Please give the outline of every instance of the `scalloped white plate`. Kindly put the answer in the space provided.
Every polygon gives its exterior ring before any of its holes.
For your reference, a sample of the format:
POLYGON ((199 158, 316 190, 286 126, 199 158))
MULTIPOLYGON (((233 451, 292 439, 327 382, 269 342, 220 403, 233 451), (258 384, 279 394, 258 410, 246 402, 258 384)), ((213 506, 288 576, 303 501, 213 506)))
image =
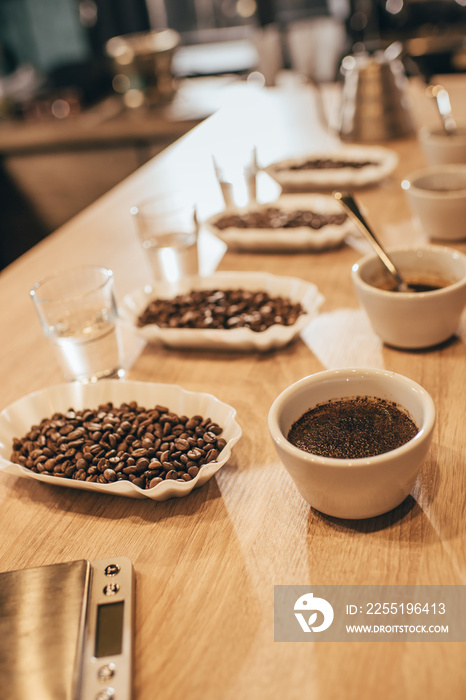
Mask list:
POLYGON ((230 458, 233 447, 242 435, 241 428, 235 419, 236 410, 210 394, 187 391, 177 385, 119 380, 101 380, 90 384, 72 383, 57 385, 30 394, 18 400, 0 412, 0 470, 14 475, 38 480, 49 484, 139 499, 148 498, 158 502, 174 497, 183 497, 209 480, 230 458), (91 408, 110 401, 117 405, 123 402, 135 401, 146 408, 159 404, 164 405, 179 415, 201 415, 205 418, 209 417, 223 428, 222 437, 228 442, 217 460, 201 467, 197 476, 189 482, 164 481, 151 489, 142 489, 125 480, 108 484, 101 484, 39 474, 10 461, 13 438, 20 438, 43 419, 57 412, 65 412, 70 408, 76 409, 91 408))
POLYGON ((392 173, 398 164, 399 160, 397 153, 393 150, 377 146, 355 146, 343 147, 337 150, 311 153, 302 156, 278 161, 267 166, 263 169, 284 188, 293 189, 312 189, 355 188, 377 183, 392 173), (298 164, 314 158, 332 158, 349 161, 366 160, 374 161, 375 165, 368 165, 358 169, 347 167, 328 169, 290 170, 289 166, 298 164))
MULTIPOLYGON (((223 229, 217 228, 216 222, 229 213, 235 213, 235 210, 225 210, 209 218, 205 223, 209 230, 232 249, 246 251, 276 252, 293 251, 320 251, 338 247, 343 243, 347 235, 355 232, 355 227, 349 219, 340 225, 330 224, 316 230, 306 226, 293 228, 268 228, 258 229, 252 228, 242 229, 234 227, 223 229)), ((294 194, 288 194, 280 197, 276 201, 261 205, 252 205, 240 210, 236 210, 236 213, 265 210, 272 207, 288 211, 304 210, 324 214, 342 213, 341 205, 330 195, 294 194)))
POLYGON ((228 330, 218 329, 164 328, 151 324, 141 327, 137 327, 137 318, 152 299, 164 296, 157 293, 157 288, 148 287, 140 288, 125 296, 120 308, 120 316, 132 325, 137 332, 149 342, 161 342, 168 346, 189 349, 226 350, 247 350, 264 351, 285 346, 298 336, 301 332, 316 315, 324 299, 316 286, 298 278, 278 276, 266 273, 252 272, 226 272, 198 278, 191 286, 196 289, 234 289, 239 288, 267 292, 272 295, 286 297, 295 302, 300 302, 305 311, 292 326, 274 325, 261 332, 255 332, 248 328, 236 328, 228 330))

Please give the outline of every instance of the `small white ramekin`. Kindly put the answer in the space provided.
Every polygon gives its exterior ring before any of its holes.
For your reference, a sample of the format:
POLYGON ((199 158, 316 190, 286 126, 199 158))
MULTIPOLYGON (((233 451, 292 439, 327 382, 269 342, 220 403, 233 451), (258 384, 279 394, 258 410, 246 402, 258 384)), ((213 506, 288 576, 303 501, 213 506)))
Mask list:
POLYGON ((325 371, 303 378, 285 389, 274 401, 269 411, 268 422, 269 431, 278 455, 302 496, 311 506, 325 514, 339 518, 356 519, 372 517, 389 511, 398 505, 409 495, 430 446, 435 419, 435 407, 432 399, 425 389, 407 377, 386 370, 352 368, 325 371), (405 444, 387 453, 361 459, 334 459, 311 454, 293 445, 287 438, 290 428, 305 412, 319 404, 334 399, 350 398, 356 396, 378 397, 394 402, 408 412, 418 429, 417 435, 405 444))
POLYGON ((402 181, 401 186, 405 192, 412 214, 422 230, 429 239, 441 241, 455 241, 466 240, 466 165, 452 164, 431 166, 411 173, 402 181))
POLYGON ((395 347, 407 349, 415 349, 431 347, 445 341, 455 334, 466 302, 466 255, 448 246, 427 245, 407 248, 388 248, 387 251, 402 275, 409 281, 410 276, 422 278, 437 277, 451 281, 449 285, 434 291, 410 293, 388 291, 378 287, 387 274, 379 258, 374 254, 370 254, 353 265, 352 278, 357 295, 368 316, 373 329, 384 342, 395 347))

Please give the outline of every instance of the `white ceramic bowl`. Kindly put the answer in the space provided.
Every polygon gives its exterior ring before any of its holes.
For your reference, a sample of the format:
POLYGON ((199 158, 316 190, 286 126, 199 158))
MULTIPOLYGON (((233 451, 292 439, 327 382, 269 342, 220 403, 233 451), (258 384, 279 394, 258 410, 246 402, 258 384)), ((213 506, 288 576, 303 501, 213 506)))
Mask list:
POLYGON ((466 239, 466 164, 464 165, 444 165, 432 166, 415 172, 407 176, 403 181, 401 185, 405 191, 412 213, 422 229, 430 239, 452 241, 466 239))
POLYGON ((31 478, 48 484, 140 499, 148 498, 158 502, 174 497, 183 497, 206 482, 224 465, 231 455, 231 450, 241 436, 241 428, 235 419, 236 413, 234 408, 220 401, 214 395, 188 391, 177 385, 123 380, 103 380, 86 384, 74 382, 52 386, 23 397, 0 412, 0 470, 21 477, 31 478), (76 410, 94 407, 111 402, 116 406, 135 400, 139 405, 148 408, 159 404, 180 415, 209 417, 223 428, 222 436, 227 442, 216 461, 203 465, 194 479, 182 483, 174 480, 165 480, 151 489, 143 489, 126 480, 103 484, 76 480, 37 473, 10 461, 13 439, 25 435, 33 425, 39 425, 42 419, 51 416, 56 412, 66 413, 71 407, 76 410))
POLYGON ((352 279, 358 297, 368 316, 374 331, 385 343, 399 348, 412 349, 434 346, 449 339, 456 332, 466 300, 466 255, 449 247, 429 245, 420 247, 402 248, 389 248, 387 251, 400 272, 409 282, 411 277, 431 279, 439 278, 451 281, 449 285, 434 291, 407 293, 383 290, 376 286, 389 277, 376 254, 370 254, 359 261, 352 267, 352 279))
POLYGON ((341 518, 354 519, 373 517, 389 511, 398 505, 409 495, 430 445, 435 419, 435 408, 431 397, 421 386, 408 378, 388 371, 375 369, 340 369, 321 372, 304 378, 288 387, 276 398, 269 412, 268 425, 277 453, 302 496, 312 507, 328 515, 341 518), (291 427, 306 411, 323 402, 334 399, 350 398, 357 396, 371 396, 393 401, 408 412, 418 428, 418 433, 407 443, 389 452, 364 459, 336 459, 318 456, 299 449, 287 440, 287 436, 291 427))
POLYGON ((419 140, 424 154, 428 163, 432 165, 436 165, 452 163, 461 163, 466 164, 466 127, 460 125, 455 134, 447 135, 443 128, 433 129, 429 129, 425 127, 421 128, 419 132, 419 140))

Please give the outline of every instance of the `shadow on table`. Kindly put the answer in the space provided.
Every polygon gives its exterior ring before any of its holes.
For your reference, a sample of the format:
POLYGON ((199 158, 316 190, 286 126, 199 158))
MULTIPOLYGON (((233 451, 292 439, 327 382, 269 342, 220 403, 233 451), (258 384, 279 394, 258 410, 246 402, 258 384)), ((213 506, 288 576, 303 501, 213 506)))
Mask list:
POLYGON ((338 531, 354 531, 362 533, 371 533, 386 529, 391 527, 404 519, 409 515, 412 517, 418 517, 423 511, 414 498, 410 495, 396 508, 385 514, 370 518, 353 520, 336 518, 322 513, 312 508, 310 518, 315 517, 320 519, 338 531))
MULTIPOLYGON (((159 523, 167 519, 194 515, 205 509, 209 502, 222 498, 214 476, 206 483, 186 496, 178 498, 172 498, 165 501, 155 501, 149 498, 143 499, 137 499, 103 494, 99 492, 74 489, 39 482, 33 479, 17 478, 4 474, 4 484, 11 479, 11 488, 20 501, 32 501, 35 505, 40 504, 49 511, 59 511, 75 513, 87 516, 92 519, 119 520, 123 518, 137 519, 148 522, 159 523)), ((230 458, 229 470, 234 468, 234 458, 230 458)), ((215 508, 210 514, 215 515, 215 508)))

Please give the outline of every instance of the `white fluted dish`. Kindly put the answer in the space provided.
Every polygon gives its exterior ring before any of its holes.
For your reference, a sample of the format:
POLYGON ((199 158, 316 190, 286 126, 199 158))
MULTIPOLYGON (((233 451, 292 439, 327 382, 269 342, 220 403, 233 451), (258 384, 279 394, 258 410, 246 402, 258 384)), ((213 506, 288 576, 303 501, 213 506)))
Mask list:
POLYGON ((338 188, 350 189, 368 186, 379 182, 390 175, 398 165, 399 159, 395 151, 384 147, 355 145, 343 147, 337 150, 305 154, 301 156, 282 160, 266 166, 264 170, 286 190, 330 190, 338 188), (373 163, 359 168, 345 167, 318 169, 290 170, 291 166, 299 165, 307 160, 317 158, 327 159, 331 158, 346 161, 369 161, 373 163))
POLYGON ((155 287, 148 286, 135 290, 126 296, 120 306, 120 313, 123 319, 132 325, 135 331, 149 342, 160 342, 167 346, 188 349, 258 351, 267 351, 274 348, 284 347, 297 337, 317 314, 324 299, 316 286, 301 279, 256 272, 226 272, 198 278, 192 285, 193 289, 243 289, 257 291, 264 291, 273 296, 287 297, 294 302, 300 302, 305 311, 293 325, 287 326, 275 324, 263 331, 257 332, 247 328, 220 329, 166 328, 151 324, 139 327, 136 320, 152 299, 165 296, 155 287))
POLYGON ((222 229, 217 226, 217 222, 227 214, 241 214, 266 210, 270 208, 278 208, 288 212, 297 210, 310 211, 324 215, 341 214, 341 207, 332 196, 322 194, 318 195, 312 194, 288 194, 280 197, 276 201, 261 205, 251 205, 239 210, 227 209, 209 218, 205 223, 211 232, 226 243, 230 249, 249 252, 296 252, 301 251, 314 252, 335 248, 342 245, 347 235, 354 232, 356 228, 348 218, 341 224, 328 224, 319 229, 313 229, 307 226, 284 228, 240 228, 232 226, 222 229))
POLYGON ((52 386, 23 397, 0 412, 0 470, 13 475, 37 480, 47 484, 139 499, 149 498, 155 501, 162 501, 174 497, 182 497, 206 483, 229 459, 233 448, 242 435, 241 428, 235 419, 237 410, 208 393, 190 392, 177 385, 121 380, 102 380, 90 384, 71 383, 52 386), (172 480, 163 481, 151 489, 143 489, 126 480, 102 484, 39 474, 10 461, 13 439, 22 437, 35 425, 56 412, 66 413, 70 408, 76 409, 94 408, 103 403, 112 402, 116 406, 133 400, 147 409, 158 404, 167 406, 170 411, 180 415, 209 417, 223 429, 222 436, 226 441, 226 445, 216 460, 201 467, 195 479, 183 483, 172 480))

